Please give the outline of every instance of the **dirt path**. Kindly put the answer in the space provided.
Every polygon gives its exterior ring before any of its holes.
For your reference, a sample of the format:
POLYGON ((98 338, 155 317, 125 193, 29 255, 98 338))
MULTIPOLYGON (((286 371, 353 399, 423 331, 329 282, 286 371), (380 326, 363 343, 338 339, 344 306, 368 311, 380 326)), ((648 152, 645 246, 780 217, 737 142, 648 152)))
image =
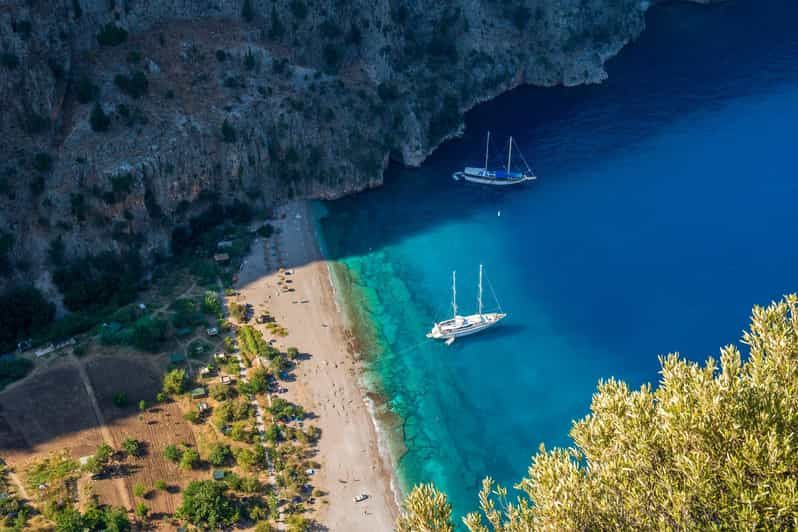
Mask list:
POLYGON ((31 501, 31 499, 26 490, 23 484, 19 478, 14 472, 8 471, 8 475, 19 491, 19 495, 20 494, 24 500, 31 501))
MULTIPOLYGON (((95 414, 104 442, 116 450, 116 446, 111 433, 106 424, 92 385, 83 365, 73 354, 71 359, 77 368, 95 414)), ((117 491, 126 508, 132 509, 133 507, 128 491, 125 485, 124 479, 116 477, 114 481, 117 491)))

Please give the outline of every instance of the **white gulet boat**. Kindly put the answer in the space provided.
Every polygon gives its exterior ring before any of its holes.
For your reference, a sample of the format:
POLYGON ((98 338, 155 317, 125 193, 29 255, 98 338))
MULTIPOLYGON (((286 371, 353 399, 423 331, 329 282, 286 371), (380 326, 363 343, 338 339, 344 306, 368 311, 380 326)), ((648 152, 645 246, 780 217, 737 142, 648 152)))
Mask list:
POLYGON ((516 145, 518 153, 526 168, 526 170, 518 172, 511 169, 514 140, 511 136, 509 140, 508 155, 506 169, 488 170, 489 156, 490 132, 488 132, 486 141, 485 162, 484 168, 470 167, 466 167, 462 172, 455 172, 452 176, 454 180, 458 181, 463 180, 474 183, 497 186, 505 186, 519 184, 527 181, 531 181, 537 178, 516 145))
POLYGON ((435 323, 431 331, 426 335, 428 338, 445 340, 447 345, 451 345, 458 337, 470 335, 484 330, 494 325, 504 318, 506 314, 501 312, 483 313, 482 290, 483 266, 480 264, 477 302, 478 313, 466 316, 461 316, 457 314, 456 291, 456 271, 452 275, 452 289, 453 295, 452 300, 453 318, 435 323))

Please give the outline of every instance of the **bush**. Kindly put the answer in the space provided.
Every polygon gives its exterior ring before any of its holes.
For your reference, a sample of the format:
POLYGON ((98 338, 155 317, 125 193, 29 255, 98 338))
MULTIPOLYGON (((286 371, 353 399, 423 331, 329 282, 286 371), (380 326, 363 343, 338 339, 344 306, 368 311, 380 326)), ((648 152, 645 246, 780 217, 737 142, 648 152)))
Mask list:
POLYGON ((176 463, 180 461, 182 454, 178 448, 172 444, 168 444, 164 449, 164 454, 165 458, 172 462, 176 463))
POLYGON ((127 455, 134 457, 140 457, 143 453, 143 446, 141 442, 135 439, 127 437, 122 443, 122 448, 127 455))
POLYGON ((250 449, 246 448, 238 448, 235 452, 235 457, 237 465, 245 471, 250 471, 256 464, 255 455, 250 449))
POLYGON ((256 14, 251 0, 244 0, 244 4, 243 4, 241 13, 242 17, 246 22, 250 22, 254 19, 256 14))
POLYGON ((208 460, 210 464, 217 467, 225 465, 231 459, 231 452, 229 446, 219 443, 215 443, 211 448, 208 460))
POLYGON ((198 411, 192 409, 187 412, 183 415, 184 419, 185 419, 193 424, 197 424, 200 420, 199 416, 198 411))
POLYGON ((98 132, 104 132, 109 129, 111 121, 107 114, 104 111, 99 103, 95 103, 95 104, 90 115, 90 124, 93 131, 98 132))
MULTIPOLYGON (((110 252, 105 252, 97 255, 88 255, 73 261, 56 269, 53 273, 53 280, 63 295, 64 305, 71 310, 97 310, 111 306, 116 307, 130 302, 138 292, 142 271, 141 258, 135 252, 119 255, 110 252)), ((77 203, 73 201, 73 207, 80 208, 74 213, 79 216, 85 207, 83 200, 77 203)), ((75 200, 83 197, 75 195, 75 200)))
POLYGON ((234 500, 228 496, 225 484, 211 480, 192 481, 184 491, 183 500, 176 513, 177 517, 183 519, 200 528, 207 529, 225 528, 231 526, 238 520, 239 516, 234 500))
POLYGON ((232 143, 236 142, 237 135, 235 130, 233 126, 225 119, 222 125, 221 131, 222 133, 222 138, 225 143, 232 143))
POLYGON ((304 20, 308 14, 308 9, 306 4, 301 0, 292 0, 289 6, 294 18, 300 21, 304 20))
POLYGON ((167 338, 168 323, 164 320, 153 316, 145 316, 136 321, 133 327, 132 336, 133 345, 140 350, 152 352, 157 352, 162 344, 167 338))
POLYGON ((206 291, 203 299, 202 308, 205 313, 212 315, 217 317, 222 315, 222 306, 219 297, 217 293, 212 291, 206 291))
POLYGON ((149 509, 147 505, 143 502, 139 502, 136 506, 135 511, 136 515, 141 519, 145 519, 149 513, 149 509))
POLYGON ((33 368, 34 364, 30 360, 21 358, 12 357, 0 360, 0 390, 9 384, 26 376, 33 368))
POLYGON ((166 491, 168 486, 166 482, 162 480, 159 480, 155 482, 155 488, 161 491, 166 491))
POLYGON ((246 70, 253 70, 257 63, 254 54, 249 49, 245 55, 243 64, 246 70))
MULTIPOLYGON (((16 347, 16 343, 33 335, 42 330, 52 322, 55 316, 55 306, 44 298, 43 294, 33 286, 15 286, 0 294, 0 352, 5 352, 16 347)), ((23 376, 27 371, 27 364, 17 361, 0 362, 0 388, 6 384, 5 379, 16 375, 23 376)))
POLYGON ((175 369, 166 373, 163 378, 162 391, 167 394, 181 394, 185 390, 186 380, 186 373, 184 369, 175 369))
POLYGON ((296 405, 284 399, 278 397, 273 400, 271 405, 268 409, 275 419, 286 422, 295 418, 302 419, 305 417, 305 411, 300 405, 296 405))
POLYGON ((18 58, 14 53, 5 52, 0 55, 0 64, 9 70, 13 70, 17 68, 20 62, 18 58))
POLYGON ((145 496, 146 492, 146 488, 140 483, 135 483, 133 489, 134 496, 143 498, 145 496))
POLYGON ((323 48, 323 55, 325 63, 329 69, 333 69, 337 68, 341 59, 341 53, 338 47, 331 43, 326 43, 323 48))
POLYGON ((125 408, 128 404, 128 398, 126 393, 122 392, 116 392, 113 397, 113 404, 120 408, 125 408))
POLYGON ((518 5, 513 9, 512 14, 512 19, 513 23, 518 30, 523 30, 527 25, 531 17, 531 10, 527 7, 522 5, 518 5))
POLYGON ((247 306, 243 304, 235 303, 237 302, 232 302, 229 307, 231 316, 238 321, 245 321, 247 313, 247 306))
POLYGON ((179 464, 181 469, 186 470, 191 470, 197 468, 200 464, 200 455, 196 450, 192 449, 185 449, 182 454, 179 464))
POLYGON ((80 103, 85 104, 95 100, 99 94, 99 88, 95 85, 94 85, 89 77, 84 75, 77 81, 76 94, 77 99, 80 103))
POLYGON ((141 71, 136 71, 129 76, 121 74, 115 75, 114 82, 121 91, 135 99, 137 99, 144 95, 148 92, 149 83, 146 75, 141 71))
POLYGON ((109 23, 101 28, 97 35, 97 40, 100 45, 105 46, 116 46, 125 42, 128 36, 128 32, 124 29, 112 23, 109 23))
POLYGON ((273 4, 270 19, 270 26, 268 34, 269 39, 273 40, 277 40, 281 39, 285 32, 285 28, 280 20, 276 9, 275 4, 273 4))
POLYGON ((233 397, 234 391, 231 387, 223 384, 216 384, 211 386, 209 391, 210 395, 213 399, 221 402, 233 397))
POLYGON ((39 152, 35 154, 32 165, 34 169, 40 172, 49 172, 52 168, 53 164, 53 160, 51 155, 45 152, 39 152))

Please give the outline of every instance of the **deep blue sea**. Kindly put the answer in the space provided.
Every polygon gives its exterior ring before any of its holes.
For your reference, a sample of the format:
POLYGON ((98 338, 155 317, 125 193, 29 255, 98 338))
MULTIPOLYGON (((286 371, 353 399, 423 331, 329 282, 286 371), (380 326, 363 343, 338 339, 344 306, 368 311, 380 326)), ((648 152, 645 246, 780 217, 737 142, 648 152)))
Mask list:
POLYGON ((383 188, 327 204, 327 215, 319 221, 327 252, 350 272, 346 287, 373 326, 377 341, 370 346, 372 378, 401 422, 392 434, 407 446, 398 463, 404 485, 431 480, 448 493, 458 516, 476 507, 480 480, 487 474, 510 486, 522 477, 540 443, 548 447, 566 445, 572 420, 586 415, 598 379, 621 377, 634 386, 658 381, 658 355, 676 351, 697 361, 718 353, 719 346, 738 341, 753 305, 764 304, 798 288, 798 3, 793 0, 735 0, 709 7, 672 2, 649 12, 647 32, 608 64, 609 80, 602 85, 573 88, 521 88, 469 113, 465 137, 442 146, 420 169, 391 168, 383 188), (451 270, 457 270, 461 312, 474 309, 478 265, 482 262, 508 319, 493 330, 446 347, 423 338, 433 321, 449 316, 451 270), (451 173, 467 164, 481 165, 485 132, 490 130, 500 151, 502 139, 513 134, 540 180, 513 190, 488 189, 452 182, 451 173))

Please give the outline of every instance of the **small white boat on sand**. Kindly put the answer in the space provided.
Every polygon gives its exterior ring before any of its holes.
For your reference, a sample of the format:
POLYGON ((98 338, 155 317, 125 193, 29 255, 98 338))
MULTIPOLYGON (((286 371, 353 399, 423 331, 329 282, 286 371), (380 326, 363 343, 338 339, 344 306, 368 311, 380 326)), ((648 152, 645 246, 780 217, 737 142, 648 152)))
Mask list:
POLYGON ((445 340, 446 345, 451 345, 456 338, 473 334, 480 332, 494 325, 507 316, 504 312, 483 313, 482 292, 483 266, 480 264, 477 303, 478 310, 476 314, 465 316, 458 315, 456 299, 456 271, 452 275, 452 300, 453 318, 435 323, 431 331, 426 335, 428 338, 445 340))

